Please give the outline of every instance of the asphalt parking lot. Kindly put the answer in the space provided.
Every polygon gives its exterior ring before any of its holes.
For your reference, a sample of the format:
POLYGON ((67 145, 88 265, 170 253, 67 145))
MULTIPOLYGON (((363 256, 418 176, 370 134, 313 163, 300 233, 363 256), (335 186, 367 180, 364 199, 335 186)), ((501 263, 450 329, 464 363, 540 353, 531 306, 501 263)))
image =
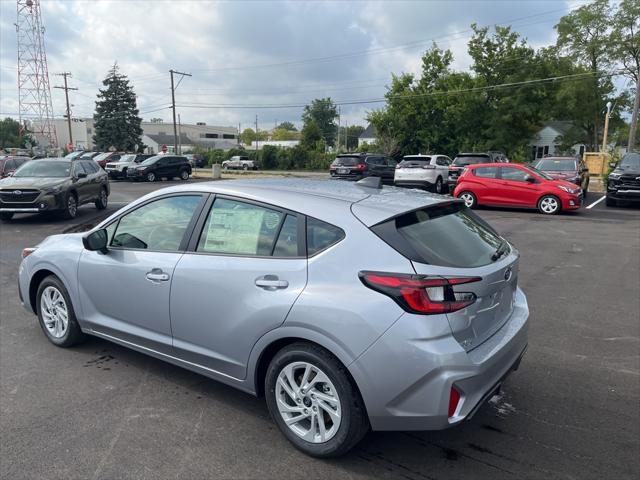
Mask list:
MULTIPOLYGON (((400 478, 404 479, 519 478, 638 478, 640 458, 640 210, 632 208, 606 208, 603 201, 591 209, 553 217, 513 210, 479 210, 480 214, 522 252, 519 281, 528 298, 531 313, 529 349, 519 370, 506 381, 502 394, 483 406, 473 419, 456 428, 440 432, 370 433, 359 446, 343 458, 325 461, 308 458, 291 447, 270 420, 264 402, 209 379, 96 338, 66 351, 47 342, 36 321, 19 306, 17 289, 17 268, 22 248, 35 245, 46 236, 105 216, 90 206, 81 207, 79 219, 69 222, 50 217, 22 216, 0 228, 0 478, 30 478, 187 478, 400 478)), ((113 182, 109 213, 147 192, 171 183, 141 184, 113 182)), ((588 204, 599 198, 591 194, 588 204)))

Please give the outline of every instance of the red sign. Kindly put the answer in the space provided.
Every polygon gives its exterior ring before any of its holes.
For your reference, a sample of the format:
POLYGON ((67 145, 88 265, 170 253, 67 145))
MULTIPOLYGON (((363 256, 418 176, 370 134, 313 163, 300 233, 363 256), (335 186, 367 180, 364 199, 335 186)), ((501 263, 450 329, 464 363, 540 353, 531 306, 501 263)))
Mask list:
POLYGON ((167 153, 168 149, 167 145, 165 144, 163 144, 161 148, 161 149, 163 153, 167 153))
POLYGON ((68 152, 72 152, 74 149, 74 148, 72 143, 68 143, 67 146, 67 150, 68 152))

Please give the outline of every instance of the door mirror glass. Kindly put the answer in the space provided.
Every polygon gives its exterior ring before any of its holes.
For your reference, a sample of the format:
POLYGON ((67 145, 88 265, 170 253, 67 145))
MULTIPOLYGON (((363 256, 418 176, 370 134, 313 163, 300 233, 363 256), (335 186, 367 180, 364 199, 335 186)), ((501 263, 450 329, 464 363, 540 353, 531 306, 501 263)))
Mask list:
POLYGON ((108 235, 106 229, 101 229, 92 232, 87 235, 83 236, 83 244, 85 248, 90 251, 99 251, 103 253, 107 253, 108 235))
POLYGON ((536 180, 535 179, 532 175, 527 174, 524 178, 526 182, 531 183, 535 183, 536 180))
POLYGON ((87 173, 85 172, 77 172, 76 177, 79 179, 85 178, 87 177, 87 173))

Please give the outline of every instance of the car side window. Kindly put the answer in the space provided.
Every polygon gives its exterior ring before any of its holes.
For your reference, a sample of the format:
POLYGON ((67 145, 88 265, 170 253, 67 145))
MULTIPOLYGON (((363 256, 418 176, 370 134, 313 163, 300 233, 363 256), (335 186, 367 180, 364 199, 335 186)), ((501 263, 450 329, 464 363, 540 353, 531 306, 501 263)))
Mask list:
POLYGON ((73 165, 73 171, 72 175, 77 177, 79 173, 87 173, 83 167, 82 164, 83 163, 79 161, 75 161, 73 165))
POLYGON ((341 241, 345 236, 344 231, 338 227, 314 218, 308 217, 307 220, 307 253, 309 257, 341 241))
POLYGON ((16 160, 12 159, 10 159, 6 161, 4 169, 6 171, 10 171, 15 169, 16 167, 16 160))
POLYGON ((511 181, 526 182, 525 178, 528 174, 524 171, 517 168, 503 167, 502 166, 501 179, 511 181))
POLYGON ((481 167, 473 170, 474 174, 474 176, 485 178, 490 178, 495 179, 497 175, 498 169, 497 167, 481 167))
POLYGON ((253 256, 271 256, 285 214, 279 211, 256 205, 229 199, 217 198, 210 210, 198 243, 197 252, 253 256))
POLYGON ((144 205, 121 217, 112 238, 111 246, 124 248, 160 251, 174 251, 178 250, 188 226, 201 199, 201 195, 183 195, 163 198, 144 205))
POLYGON ((87 174, 93 174, 97 172, 99 168, 99 167, 95 162, 91 161, 81 161, 82 165, 84 169, 87 174))
POLYGON ((367 163, 370 165, 379 165, 382 163, 382 159, 379 157, 370 157, 366 159, 366 163, 367 163))
POLYGON ((436 160, 436 164, 440 166, 448 166, 448 161, 447 163, 446 157, 439 156, 436 160))
POLYGON ((288 214, 286 217, 279 234, 273 252, 273 256, 278 257, 294 257, 298 256, 298 219, 293 215, 288 214))

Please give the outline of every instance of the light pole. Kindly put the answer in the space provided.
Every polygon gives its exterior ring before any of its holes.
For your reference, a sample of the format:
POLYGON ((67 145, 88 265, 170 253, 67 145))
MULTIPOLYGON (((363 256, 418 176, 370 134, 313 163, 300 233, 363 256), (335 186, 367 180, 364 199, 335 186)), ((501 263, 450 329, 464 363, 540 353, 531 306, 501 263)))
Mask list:
POLYGON ((611 110, 612 103, 610 101, 606 103, 607 110, 605 120, 603 137, 602 152, 606 154, 607 150, 607 142, 608 130, 609 118, 611 110))

